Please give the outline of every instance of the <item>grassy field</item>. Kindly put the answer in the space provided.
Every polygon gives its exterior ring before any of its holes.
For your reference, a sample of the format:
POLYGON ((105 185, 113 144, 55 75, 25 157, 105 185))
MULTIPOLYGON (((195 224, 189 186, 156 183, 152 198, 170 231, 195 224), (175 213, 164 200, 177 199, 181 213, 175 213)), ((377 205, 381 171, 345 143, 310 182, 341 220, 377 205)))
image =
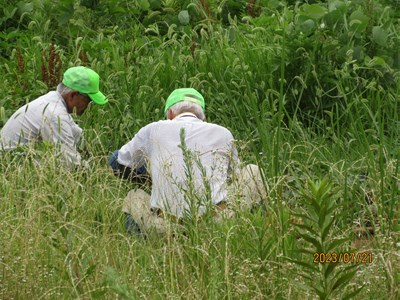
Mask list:
POLYGON ((399 92, 399 31, 398 7, 390 1, 372 1, 364 0, 322 4, 272 5, 273 1, 259 1, 260 10, 243 9, 237 16, 224 14, 233 2, 201 1, 163 1, 159 8, 152 1, 101 3, 94 1, 66 1, 65 7, 49 1, 27 2, 14 11, 14 0, 0 5, 6 16, 1 22, 0 89, 0 127, 16 108, 55 87, 67 66, 87 65, 100 73, 102 89, 111 102, 105 107, 92 106, 77 122, 84 130, 85 142, 79 148, 89 167, 72 172, 58 167, 52 153, 32 148, 23 156, 0 152, 0 299, 379 299, 398 299, 400 282, 399 166, 400 150, 399 92), (264 210, 244 213, 216 225, 209 217, 189 224, 162 237, 151 235, 146 240, 126 235, 121 207, 124 197, 133 186, 115 177, 107 166, 107 157, 125 143, 145 124, 163 118, 163 105, 172 89, 187 86, 197 88, 205 96, 207 120, 228 127, 238 141, 238 147, 242 161, 258 164, 263 171, 265 187, 268 193, 264 210), (182 11, 188 11, 192 17, 187 25, 185 15, 182 11), (342 262, 329 263, 335 253, 342 262))

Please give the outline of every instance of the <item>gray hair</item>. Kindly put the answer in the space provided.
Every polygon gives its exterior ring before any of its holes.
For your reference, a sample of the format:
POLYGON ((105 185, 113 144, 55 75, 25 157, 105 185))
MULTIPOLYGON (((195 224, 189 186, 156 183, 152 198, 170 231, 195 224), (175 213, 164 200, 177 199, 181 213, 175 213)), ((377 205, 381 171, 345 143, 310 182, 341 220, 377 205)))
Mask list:
POLYGON ((71 89, 67 87, 62 83, 60 83, 57 87, 57 92, 58 92, 63 96, 74 90, 71 89))
POLYGON ((205 119, 205 114, 202 107, 199 105, 195 103, 188 101, 182 101, 175 104, 169 108, 175 116, 183 113, 188 112, 193 113, 199 119, 204 121, 205 119))

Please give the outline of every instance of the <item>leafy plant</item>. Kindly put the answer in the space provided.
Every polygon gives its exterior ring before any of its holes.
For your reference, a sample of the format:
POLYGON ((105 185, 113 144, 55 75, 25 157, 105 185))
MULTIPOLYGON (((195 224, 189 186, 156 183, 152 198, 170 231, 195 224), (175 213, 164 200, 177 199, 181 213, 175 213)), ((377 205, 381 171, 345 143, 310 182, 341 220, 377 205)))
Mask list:
POLYGON ((342 267, 338 266, 347 262, 340 258, 340 253, 344 253, 343 249, 345 244, 349 239, 335 235, 334 229, 335 221, 339 216, 337 212, 342 205, 336 203, 337 192, 327 180, 322 180, 316 182, 308 181, 308 189, 303 191, 302 196, 303 211, 295 216, 302 218, 302 223, 295 223, 299 235, 305 242, 305 246, 302 251, 307 255, 307 261, 302 261, 293 259, 292 261, 303 269, 301 276, 307 279, 307 286, 317 294, 320 299, 328 299, 337 294, 342 294, 342 299, 350 299, 360 292, 361 288, 345 293, 346 289, 355 275, 359 267, 357 263, 342 267))

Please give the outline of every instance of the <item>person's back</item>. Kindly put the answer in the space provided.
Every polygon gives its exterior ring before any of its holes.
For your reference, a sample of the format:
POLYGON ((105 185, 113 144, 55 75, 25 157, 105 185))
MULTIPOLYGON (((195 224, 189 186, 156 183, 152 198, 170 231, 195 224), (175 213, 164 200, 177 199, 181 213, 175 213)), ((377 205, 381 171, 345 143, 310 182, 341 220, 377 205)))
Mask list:
MULTIPOLYGON (((61 127, 64 122, 68 122, 68 124, 74 124, 66 109, 64 101, 59 93, 55 91, 52 91, 23 106, 16 111, 9 119, 0 131, 1 145, 4 150, 12 150, 18 147, 38 141, 40 141, 47 138, 48 132, 46 125, 55 128, 54 132, 62 133, 62 128, 61 127)), ((74 136, 79 138, 81 130, 78 126, 74 126, 73 128, 75 132, 74 136)))
POLYGON ((35 147, 36 142, 48 142, 56 150, 55 157, 61 157, 64 165, 70 167, 76 166, 81 164, 81 157, 77 150, 77 145, 81 137, 82 130, 74 121, 70 114, 82 115, 91 102, 101 105, 107 103, 107 99, 99 90, 99 74, 88 68, 79 66, 70 68, 64 73, 63 80, 58 86, 56 91, 52 91, 21 107, 10 117, 0 132, 0 151, 11 151, 22 146, 29 145, 35 147))
MULTIPOLYGON (((168 120, 152 123, 141 129, 135 136, 136 145, 127 145, 126 149, 132 146, 136 149, 141 148, 142 155, 150 164, 150 170, 152 181, 151 206, 171 213, 179 217, 195 212, 200 214, 204 213, 206 207, 217 204, 225 199, 227 195, 227 181, 233 161, 237 161, 237 154, 233 142, 233 137, 229 130, 219 125, 204 122, 192 114, 188 113, 177 116, 172 120, 168 120)), ((124 162, 124 146, 121 151, 120 161, 124 162)), ((144 162, 137 161, 136 166, 144 162)))
POLYGON ((164 112, 167 120, 154 122, 140 129, 131 140, 119 149, 113 152, 108 161, 115 175, 141 183, 141 179, 151 177, 152 191, 150 195, 141 188, 132 189, 125 198, 121 209, 126 216, 125 228, 131 233, 141 235, 148 230, 155 230, 159 233, 163 233, 169 230, 169 224, 183 224, 185 220, 199 217, 209 208, 215 220, 221 220, 226 217, 232 217, 237 209, 244 210, 250 209, 264 197, 263 185, 259 168, 255 165, 247 165, 241 169, 233 137, 230 131, 222 126, 205 122, 205 102, 203 96, 193 88, 183 88, 172 91, 166 102, 164 112))

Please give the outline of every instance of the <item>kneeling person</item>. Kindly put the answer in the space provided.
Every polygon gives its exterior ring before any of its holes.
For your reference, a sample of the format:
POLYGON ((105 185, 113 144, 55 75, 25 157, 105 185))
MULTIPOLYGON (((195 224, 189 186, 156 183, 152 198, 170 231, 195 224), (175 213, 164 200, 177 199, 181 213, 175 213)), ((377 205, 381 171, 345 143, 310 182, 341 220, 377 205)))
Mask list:
POLYGON ((139 130, 132 140, 115 152, 110 158, 109 163, 116 173, 127 177, 127 170, 131 171, 135 176, 144 176, 149 172, 152 184, 151 195, 140 189, 130 191, 123 204, 123 210, 128 216, 127 224, 137 224, 142 232, 154 227, 159 232, 166 232, 169 219, 178 222, 187 217, 197 217, 203 214, 211 207, 225 208, 228 197, 228 182, 231 176, 236 174, 247 182, 247 193, 244 207, 250 208, 253 203, 260 201, 264 190, 258 168, 254 165, 248 166, 241 171, 238 170, 239 161, 232 134, 229 130, 221 126, 206 122, 204 113, 205 103, 203 96, 193 88, 184 88, 173 91, 168 98, 164 111, 167 119, 151 123, 139 130))
POLYGON ((63 81, 58 86, 56 91, 52 91, 21 107, 10 117, 0 132, 0 150, 8 151, 17 149, 22 146, 34 144, 38 142, 49 142, 52 144, 60 146, 62 160, 66 166, 71 167, 81 164, 81 157, 77 150, 77 145, 81 137, 82 130, 74 121, 70 114, 75 113, 81 116, 91 102, 101 105, 108 103, 106 98, 99 90, 99 75, 94 71, 88 68, 81 66, 69 68, 64 74, 63 81))

